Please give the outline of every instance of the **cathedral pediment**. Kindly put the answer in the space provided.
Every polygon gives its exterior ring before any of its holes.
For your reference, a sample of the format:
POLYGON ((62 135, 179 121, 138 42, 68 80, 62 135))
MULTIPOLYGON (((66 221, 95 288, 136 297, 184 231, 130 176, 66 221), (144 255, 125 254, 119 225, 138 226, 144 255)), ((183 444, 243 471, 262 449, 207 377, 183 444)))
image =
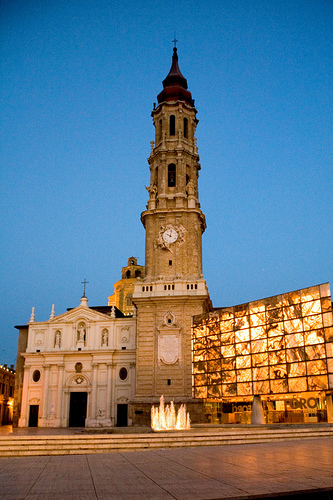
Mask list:
POLYGON ((109 320, 111 319, 110 315, 99 312, 92 309, 86 306, 81 305, 73 309, 60 315, 49 321, 50 324, 55 325, 59 323, 69 322, 70 323, 74 323, 79 319, 83 319, 89 322, 95 322, 109 320))

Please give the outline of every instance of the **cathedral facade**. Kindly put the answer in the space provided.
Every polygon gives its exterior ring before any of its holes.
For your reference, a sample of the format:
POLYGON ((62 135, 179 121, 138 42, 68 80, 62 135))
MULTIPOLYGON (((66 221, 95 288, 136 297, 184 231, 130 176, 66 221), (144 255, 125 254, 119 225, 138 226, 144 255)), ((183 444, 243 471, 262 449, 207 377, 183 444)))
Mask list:
POLYGON ((148 205, 140 216, 146 232, 145 266, 139 266, 135 257, 128 258, 128 265, 122 269, 122 277, 114 286, 114 294, 109 297, 109 305, 90 308, 84 293, 79 306, 56 317, 53 309, 48 321, 36 322, 34 311, 27 325, 19 326, 19 337, 16 378, 16 400, 14 412, 14 424, 20 426, 62 427, 75 426, 102 427, 149 424, 151 405, 158 402, 161 395, 178 403, 187 403, 193 421, 200 420, 203 406, 201 400, 195 401, 192 395, 191 317, 209 311, 211 307, 207 286, 202 273, 202 249, 201 238, 206 226, 205 217, 200 208, 198 191, 199 159, 195 136, 198 121, 193 99, 178 65, 177 49, 174 48, 171 69, 163 83, 163 91, 157 96, 158 104, 152 112, 155 134, 149 159, 150 179, 148 205))

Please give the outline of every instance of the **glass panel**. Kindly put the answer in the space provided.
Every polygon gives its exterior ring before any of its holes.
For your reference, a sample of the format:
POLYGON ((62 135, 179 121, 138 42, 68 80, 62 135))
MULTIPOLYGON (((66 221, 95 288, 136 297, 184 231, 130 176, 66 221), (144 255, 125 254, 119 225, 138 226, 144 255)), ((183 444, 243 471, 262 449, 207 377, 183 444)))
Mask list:
POLYGON ((241 304, 243 305, 234 306, 234 314, 235 318, 239 318, 248 314, 248 304, 241 304))
POLYGON ((327 359, 328 371, 329 373, 333 373, 333 358, 329 358, 327 359))
POLYGON ((210 398, 218 398, 222 397, 222 387, 218 385, 214 386, 209 386, 207 389, 207 397, 210 398))
POLYGON ((235 355, 235 346, 233 345, 228 345, 224 346, 221 346, 221 353, 223 357, 234 357, 235 355))
POLYGON ((306 345, 305 350, 308 357, 308 359, 314 359, 325 358, 326 354, 324 344, 317 344, 319 345, 307 346, 306 345))
POLYGON ((299 348, 287 349, 286 352, 287 358, 287 362, 293 362, 304 361, 306 360, 306 356, 305 349, 304 347, 297 347, 299 348))
POLYGON ((268 337, 278 336, 284 333, 283 323, 281 322, 277 323, 275 323, 273 324, 267 325, 267 331, 268 337))
POLYGON ((234 371, 223 371, 222 374, 222 379, 223 383, 235 383, 236 381, 236 372, 234 371))
POLYGON ((286 320, 284 323, 284 329, 286 333, 288 333, 301 332, 303 329, 302 320, 300 319, 296 319, 292 320, 286 320))
POLYGON ((269 378, 268 371, 268 367, 262 367, 258 368, 253 368, 253 379, 256 380, 266 380, 269 378))
POLYGON ((285 344, 287 348, 290 347, 294 347, 302 345, 304 345, 304 341, 303 334, 301 333, 296 333, 292 335, 286 335, 285 338, 285 344))
POLYGON ((325 298, 321 299, 321 306, 322 312, 327 312, 332 311, 332 304, 330 298, 325 298))
POLYGON ((323 316, 323 323, 325 327, 329 327, 333 325, 333 317, 332 313, 324 313, 323 316))
POLYGON ((288 384, 286 379, 278 379, 276 380, 271 380, 270 383, 270 390, 274 393, 281 393, 288 392, 288 384))
POLYGON ((301 294, 301 298, 302 302, 310 301, 313 300, 318 299, 320 298, 319 287, 320 286, 315 286, 309 288, 300 290, 301 294))
POLYGON ((306 364, 305 362, 302 362, 298 363, 292 363, 288 365, 288 369, 289 373, 288 374, 290 378, 295 377, 307 376, 306 375, 306 364))
POLYGON ((234 370, 236 367, 236 358, 234 357, 230 357, 228 358, 223 358, 221 359, 222 365, 222 370, 234 370))
POLYGON ((320 292, 321 297, 330 297, 330 288, 329 283, 326 283, 319 286, 320 292))
POLYGON ((195 387, 194 392, 196 398, 207 398, 207 387, 195 387))
POLYGON ((210 372, 217 371, 221 370, 221 359, 216 359, 218 360, 211 360, 207 361, 207 370, 210 372))
POLYGON ((257 353, 267 351, 267 339, 262 339, 264 340, 258 340, 251 342, 251 349, 252 353, 257 353))
POLYGON ((298 318, 302 317, 302 312, 300 304, 297 304, 297 305, 286 307, 283 309, 283 315, 285 320, 290 319, 298 318))
POLYGON ((276 296, 275 296, 265 299, 266 309, 269 310, 277 308, 281 308, 283 302, 282 295, 278 295, 276 296))
POLYGON ((265 327, 261 326, 262 327, 251 328, 251 339, 254 340, 266 338, 267 336, 266 332, 265 327))
POLYGON ((309 330, 323 327, 322 320, 322 315, 320 314, 318 315, 310 316, 303 318, 304 331, 305 330, 309 330))
POLYGON ((236 355, 243 355, 250 354, 250 342, 246 342, 248 343, 237 343, 236 346, 236 355))
POLYGON ((268 349, 269 351, 276 350, 280 350, 285 348, 285 344, 283 335, 278 337, 273 337, 268 339, 268 349))
POLYGON ((275 365, 269 368, 270 379, 283 379, 287 378, 287 365, 285 364, 281 364, 279 365, 275 365))
POLYGON ((246 369, 242 370, 238 370, 237 373, 237 383, 242 382, 252 381, 252 373, 251 369, 246 369))
POLYGON ((237 386, 237 391, 238 395, 249 395, 253 394, 252 387, 252 382, 246 382, 244 383, 238 383, 237 386))
POLYGON ((244 368, 250 368, 251 366, 251 356, 237 356, 236 359, 236 365, 237 369, 244 368))
POLYGON ((283 305, 286 306, 294 304, 298 304, 300 301, 300 293, 299 291, 295 291, 285 294, 283 294, 283 305))
POLYGON ((249 329, 245 329, 243 330, 239 330, 235 332, 235 341, 238 342, 242 342, 250 340, 250 331, 249 329))
POLYGON ((326 353, 327 357, 333 357, 333 345, 332 343, 329 343, 325 344, 326 349, 326 353))
POLYGON ((259 354, 252 355, 252 366, 257 367, 265 365, 269 364, 268 363, 268 353, 266 352, 259 354))
POLYGON ((286 361, 286 357, 284 349, 280 351, 274 351, 269 353, 269 361, 270 365, 274 365, 278 364, 283 363, 286 361))
POLYGON ((255 381, 254 380, 253 385, 254 394, 269 394, 270 391, 269 386, 269 381, 255 381))
POLYGON ((324 330, 325 338, 326 342, 333 342, 333 328, 331 327, 329 328, 325 328, 324 330))
POLYGON ((309 390, 323 390, 328 389, 328 379, 327 375, 324 375, 320 376, 308 376, 308 382, 309 390))
POLYGON ((207 370, 206 362, 202 361, 198 361, 200 362, 194 362, 193 365, 193 372, 194 374, 199 373, 205 373, 207 370))
POLYGON ((304 378, 293 378, 289 380, 289 386, 290 392, 305 392, 308 390, 307 387, 307 380, 304 376, 304 378))
POLYGON ((281 321, 283 318, 283 311, 281 307, 280 309, 276 309, 268 310, 266 312, 267 321, 270 323, 278 321, 281 321))
POLYGON ((197 362, 198 361, 202 361, 206 360, 206 352, 201 350, 200 350, 193 352, 193 361, 197 362))
POLYGON ((317 375, 326 374, 327 372, 327 367, 326 360, 316 360, 312 361, 308 361, 307 364, 307 371, 308 375, 317 375))
POLYGON ((207 347, 207 359, 213 359, 220 358, 221 356, 220 347, 212 346, 211 348, 207 347))
POLYGON ((206 374, 198 374, 194 375, 194 385, 196 386, 200 386, 207 385, 207 378, 206 374))
POLYGON ((305 332, 304 335, 304 340, 306 345, 322 343, 324 341, 323 330, 313 330, 315 331, 305 332))
POLYGON ((333 389, 333 374, 330 374, 329 377, 329 388, 332 389, 333 389))
POLYGON ((249 304, 249 312, 252 314, 256 314, 261 312, 265 312, 265 301, 261 300, 257 301, 251 302, 249 304))
POLYGON ((231 332, 221 333, 221 337, 220 338, 221 344, 230 344, 235 342, 235 335, 233 331, 231 332))
POLYGON ((264 325, 265 323, 265 312, 258 312, 258 313, 250 315, 250 322, 251 326, 255 326, 264 325))
POLYGON ((248 329, 250 325, 249 324, 249 317, 247 316, 243 316, 238 318, 235 317, 235 330, 242 329, 248 329))
POLYGON ((213 385, 220 384, 221 382, 221 372, 216 372, 212 373, 208 373, 207 376, 208 385, 213 385))
POLYGON ((303 303, 302 304, 301 303, 303 316, 314 315, 312 314, 317 314, 321 313, 321 307, 320 300, 316 300, 314 301, 303 303))
POLYGON ((234 324, 234 320, 232 319, 224 321, 222 321, 220 323, 220 328, 221 332, 228 332, 233 330, 234 324))
POLYGON ((237 394, 237 387, 236 383, 232 384, 227 384, 229 385, 223 384, 222 387, 223 395, 228 396, 233 396, 237 394))

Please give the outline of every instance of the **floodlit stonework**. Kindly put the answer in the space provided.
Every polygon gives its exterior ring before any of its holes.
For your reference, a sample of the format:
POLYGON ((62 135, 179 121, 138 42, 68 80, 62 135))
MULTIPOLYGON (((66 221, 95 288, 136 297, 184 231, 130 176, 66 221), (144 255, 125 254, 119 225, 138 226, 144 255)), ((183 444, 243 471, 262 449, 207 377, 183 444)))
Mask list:
POLYGON ((48 321, 42 322, 30 321, 27 329, 20 327, 20 338, 21 344, 26 336, 26 350, 20 354, 24 360, 24 375, 16 404, 19 408, 18 426, 63 427, 71 426, 106 427, 131 424, 131 419, 128 413, 128 404, 134 395, 136 326, 136 319, 124 317, 115 307, 89 308, 84 296, 79 306, 59 316, 52 316, 48 321))

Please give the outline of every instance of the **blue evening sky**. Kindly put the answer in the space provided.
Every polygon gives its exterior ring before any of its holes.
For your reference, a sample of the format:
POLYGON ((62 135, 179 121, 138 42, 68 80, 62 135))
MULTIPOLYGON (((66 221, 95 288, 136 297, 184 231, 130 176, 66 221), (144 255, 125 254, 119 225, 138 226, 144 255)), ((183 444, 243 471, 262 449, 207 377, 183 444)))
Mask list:
POLYGON ((105 305, 129 256, 135 256, 144 264, 144 231, 139 218, 147 202, 149 178, 148 158, 154 133, 150 112, 171 65, 174 30, 178 39, 179 64, 195 100, 199 119, 197 138, 202 169, 200 173, 200 200, 208 226, 203 238, 204 273, 214 306, 234 305, 333 280, 332 237, 333 201, 332 115, 333 0, 146 0, 2 0, 0 6, 1 136, 0 140, 2 228, 0 363, 15 363, 17 335, 14 325, 29 322, 32 306, 36 307, 36 321, 48 320, 53 302, 57 315, 78 304, 83 291, 81 283, 86 277, 89 305, 105 305))

